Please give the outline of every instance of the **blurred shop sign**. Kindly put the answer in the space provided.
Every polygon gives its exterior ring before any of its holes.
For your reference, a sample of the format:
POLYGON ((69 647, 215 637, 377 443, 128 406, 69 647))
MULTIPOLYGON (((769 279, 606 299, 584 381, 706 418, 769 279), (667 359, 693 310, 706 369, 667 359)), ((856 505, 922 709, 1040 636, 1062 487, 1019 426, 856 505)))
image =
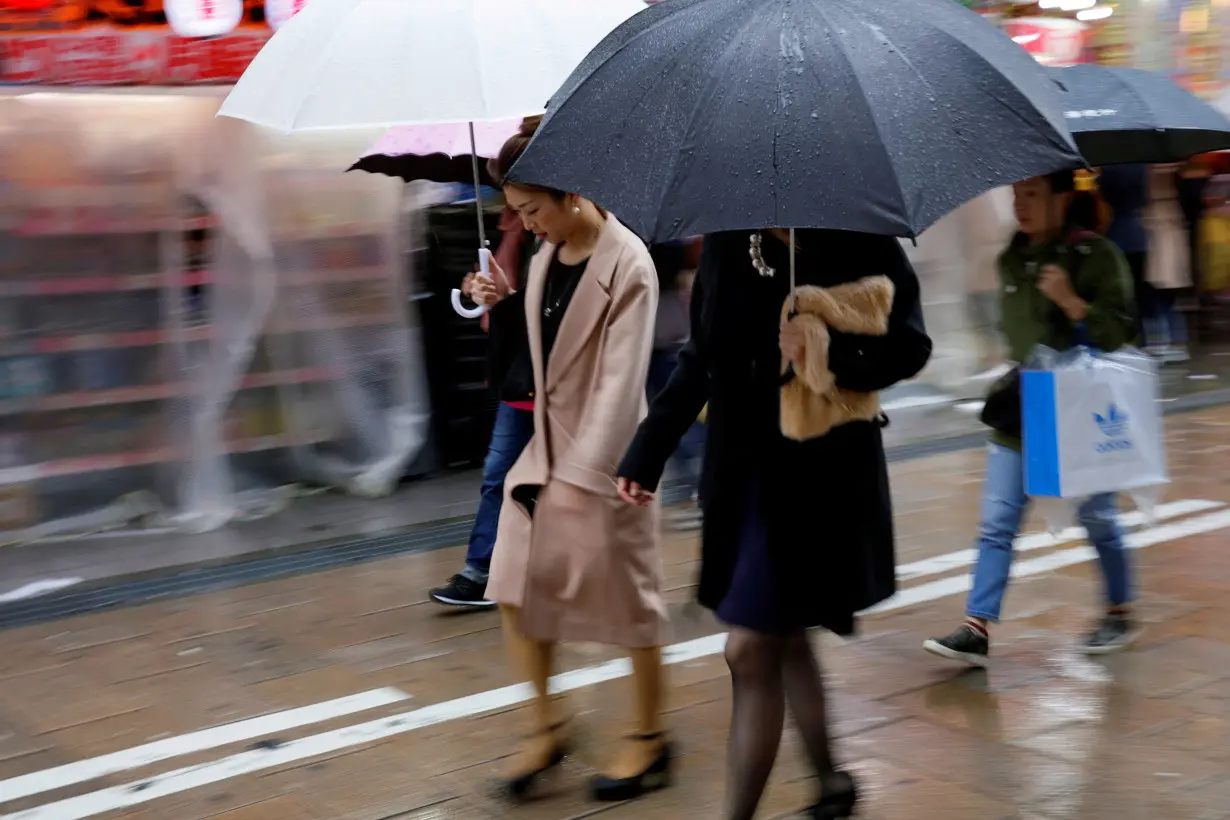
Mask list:
POLYGON ((243 0, 163 0, 164 10, 168 23, 175 32, 181 36, 199 38, 220 36, 233 31, 242 21, 244 14, 243 0))
POLYGON ((224 36, 210 39, 196 39, 177 36, 167 27, 120 28, 101 25, 76 31, 0 34, 0 83, 91 86, 108 85, 180 85, 233 83, 270 36, 268 29, 252 27, 238 29, 224 36))
POLYGON ((1021 17, 1005 20, 1002 25, 1009 36, 1042 64, 1050 66, 1067 66, 1085 61, 1086 48, 1088 44, 1089 25, 1069 18, 1033 17, 1021 17))
POLYGON ((89 13, 89 3, 85 0, 0 0, 0 31, 18 31, 59 30, 78 27, 89 13))
MULTIPOLYGON (((236 22, 256 26, 263 26, 266 21, 266 0, 0 0, 0 31, 49 31, 75 29, 106 22, 121 26, 139 26, 166 27, 168 18, 183 18, 187 15, 207 18, 238 17, 236 22)), ((302 5, 302 0, 286 0, 293 4, 302 5)))
POLYGON ((264 11, 266 22, 275 31, 296 14, 306 5, 306 0, 265 0, 264 11))

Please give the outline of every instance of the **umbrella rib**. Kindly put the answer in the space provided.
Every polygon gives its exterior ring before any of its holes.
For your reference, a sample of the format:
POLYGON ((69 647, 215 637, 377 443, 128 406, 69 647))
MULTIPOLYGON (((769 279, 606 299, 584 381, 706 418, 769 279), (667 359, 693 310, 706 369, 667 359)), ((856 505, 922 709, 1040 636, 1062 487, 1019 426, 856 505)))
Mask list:
MULTIPOLYGON (((1055 128, 1047 129, 1038 129, 1036 125, 1023 115, 1019 109, 1010 105, 1004 100, 997 96, 986 95, 999 106, 1005 108, 1020 121, 1028 125, 1031 129, 1045 137, 1054 146, 1060 148, 1065 152, 1072 153, 1074 149, 1074 145, 1065 143, 1059 137, 1059 132, 1055 128)), ((960 47, 973 54, 975 58, 985 64, 990 62, 977 51, 971 48, 963 41, 949 34, 944 29, 936 27, 939 32, 947 36, 960 47)), ((1017 89, 1029 108, 1042 113, 1033 102, 1017 89)), ((1009 84, 1009 88, 1016 88, 1016 86, 1009 84)))
MULTIPOLYGON (((481 100, 481 108, 485 117, 491 115, 487 97, 486 80, 485 50, 480 43, 475 42, 473 45, 478 53, 479 68, 478 77, 479 96, 481 100)), ((479 32, 481 23, 476 2, 470 2, 468 8, 472 22, 472 32, 479 32)), ((470 126, 472 135, 472 123, 471 119, 470 126)))
MULTIPOLYGON (((824 0, 812 0, 817 9, 819 16, 823 19, 829 39, 836 43, 855 78, 858 89, 862 92, 862 80, 855 62, 845 44, 835 32, 834 24, 823 5, 824 0)), ((867 100, 865 94, 860 93, 860 98, 874 128, 887 165, 895 168, 874 109, 867 100)), ((894 172, 893 179, 900 203, 903 207, 906 203, 904 190, 899 176, 894 172)), ((808 70, 821 86, 825 81, 816 72, 816 66, 811 62, 807 62, 808 70)), ((909 213, 905 213, 911 237, 915 234, 915 227, 909 213)), ((907 65, 917 74, 917 70, 907 60, 907 65)))
MULTIPOLYGON (((548 109, 544 117, 544 124, 550 117, 554 110, 559 108, 561 104, 571 98, 580 88, 584 86, 616 56, 649 32, 654 30, 665 21, 671 19, 670 15, 664 15, 659 19, 654 21, 619 44, 606 58, 592 66, 584 77, 577 79, 571 76, 565 80, 565 85, 572 84, 564 96, 553 96, 548 103, 548 109)), ((642 15, 651 12, 654 7, 647 7, 647 11, 640 12, 620 25, 616 31, 642 15)), ((607 36, 613 36, 614 32, 607 36)))
MULTIPOLYGON (((661 226, 657 221, 665 211, 665 203, 671 191, 675 189, 675 184, 680 171, 682 147, 692 141, 690 137, 694 132, 694 124, 700 112, 705 108, 705 104, 712 96, 714 86, 720 74, 718 68, 725 65, 731 58, 732 52, 738 44, 743 33, 759 20, 752 14, 748 19, 730 39, 710 73, 710 78, 702 92, 697 97, 697 101, 687 118, 683 132, 684 138, 673 162, 669 174, 663 174, 664 183, 657 198, 658 205, 656 222, 651 230, 656 237, 661 226)), ((738 12, 747 11, 740 3, 733 3, 726 15, 720 16, 708 27, 712 28, 718 23, 724 22, 738 12)), ((647 89, 642 99, 649 93, 647 89)))
MULTIPOLYGON (((329 64, 329 57, 333 50, 335 44, 343 29, 353 18, 348 14, 342 24, 333 28, 330 36, 321 50, 320 55, 313 68, 313 78, 308 87, 314 89, 320 87, 319 78, 329 64)), ((296 107, 291 123, 291 132, 297 130, 299 121, 302 115, 307 108, 306 102, 318 96, 317 92, 313 90, 303 98, 296 107)), ((295 22, 292 18, 286 25, 290 25, 295 22)))

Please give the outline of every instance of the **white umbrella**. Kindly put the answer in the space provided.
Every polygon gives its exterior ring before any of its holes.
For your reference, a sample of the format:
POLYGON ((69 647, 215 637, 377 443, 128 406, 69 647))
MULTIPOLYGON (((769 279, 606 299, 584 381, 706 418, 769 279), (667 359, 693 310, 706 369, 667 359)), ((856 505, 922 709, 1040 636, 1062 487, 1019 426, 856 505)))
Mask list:
MULTIPOLYGON (((313 0, 281 27, 253 60, 222 105, 219 114, 288 132, 292 131, 508 120, 542 113, 547 102, 585 55, 619 24, 646 7, 643 0, 313 0)), ((480 269, 486 274, 489 259, 480 209, 480 269)), ((462 311, 459 293, 454 292, 454 307, 464 315, 476 316, 483 311, 462 311)))

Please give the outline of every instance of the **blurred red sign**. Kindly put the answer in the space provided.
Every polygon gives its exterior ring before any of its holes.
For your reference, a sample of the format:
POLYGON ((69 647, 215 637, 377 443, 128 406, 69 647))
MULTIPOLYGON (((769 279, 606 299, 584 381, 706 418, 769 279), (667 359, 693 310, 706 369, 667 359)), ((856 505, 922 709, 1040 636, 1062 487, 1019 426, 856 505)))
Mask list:
POLYGON ((1069 18, 1023 17, 1004 21, 1003 28, 1012 39, 1044 65, 1053 66, 1069 66, 1085 61, 1085 56, 1089 27, 1085 24, 1069 18))
POLYGON ((91 86, 156 84, 167 85, 234 83, 270 36, 268 29, 253 27, 239 29, 223 37, 208 39, 181 38, 165 27, 119 29, 105 25, 78 31, 49 34, 0 34, 0 83, 91 86))

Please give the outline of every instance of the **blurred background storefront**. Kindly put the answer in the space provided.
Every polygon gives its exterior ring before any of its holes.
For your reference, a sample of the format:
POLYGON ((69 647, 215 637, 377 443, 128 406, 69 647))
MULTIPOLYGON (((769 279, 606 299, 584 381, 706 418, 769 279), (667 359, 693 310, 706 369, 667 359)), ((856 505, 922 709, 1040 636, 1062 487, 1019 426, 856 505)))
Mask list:
POLYGON ((435 454, 422 327, 424 207, 452 194, 367 175, 341 173, 380 133, 352 132, 286 137, 214 117, 226 90, 293 6, 222 0, 0 0, 0 222, 0 526, 13 540, 92 532, 126 523, 195 533, 276 512, 309 487, 338 487, 353 496, 385 497, 405 475, 430 471, 435 454))

